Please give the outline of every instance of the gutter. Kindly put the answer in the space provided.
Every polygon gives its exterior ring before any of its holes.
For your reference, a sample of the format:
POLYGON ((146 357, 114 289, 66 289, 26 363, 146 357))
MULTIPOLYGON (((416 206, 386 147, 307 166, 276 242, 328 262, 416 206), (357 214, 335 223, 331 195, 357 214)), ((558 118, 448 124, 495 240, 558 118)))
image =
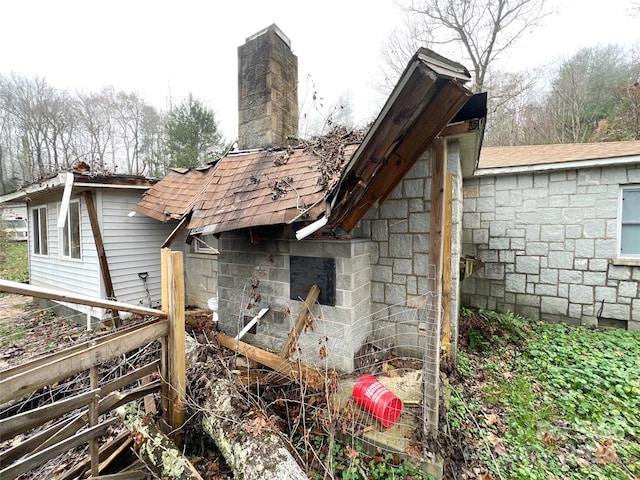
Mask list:
POLYGON ((634 155, 632 156, 592 159, 593 160, 580 160, 564 162, 557 162, 541 164, 506 167, 484 168, 478 169, 474 172, 473 177, 492 176, 534 172, 565 170, 570 169, 593 168, 640 163, 640 155, 634 155))

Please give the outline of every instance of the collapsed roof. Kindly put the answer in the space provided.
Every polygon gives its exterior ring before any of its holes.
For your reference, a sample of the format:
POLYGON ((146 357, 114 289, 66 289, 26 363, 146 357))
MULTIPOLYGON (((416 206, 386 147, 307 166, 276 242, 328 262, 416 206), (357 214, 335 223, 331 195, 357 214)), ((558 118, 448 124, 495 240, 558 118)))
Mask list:
MULTIPOLYGON (((460 113, 473 95, 464 85, 470 78, 468 71, 461 65, 423 48, 414 55, 377 118, 367 132, 337 132, 300 147, 229 153, 206 171, 172 172, 147 192, 134 210, 162 221, 190 216, 188 226, 192 234, 217 233, 251 227, 317 220, 324 217, 335 227, 351 230, 374 203, 383 201, 435 139, 453 120, 464 125, 456 130, 456 134, 464 134, 466 129, 480 139, 486 110, 486 95, 482 109, 471 108, 468 115, 460 117, 460 113), (472 116, 483 117, 474 123, 468 123, 472 116)), ((476 139, 473 162, 477 161, 479 143, 476 139)))

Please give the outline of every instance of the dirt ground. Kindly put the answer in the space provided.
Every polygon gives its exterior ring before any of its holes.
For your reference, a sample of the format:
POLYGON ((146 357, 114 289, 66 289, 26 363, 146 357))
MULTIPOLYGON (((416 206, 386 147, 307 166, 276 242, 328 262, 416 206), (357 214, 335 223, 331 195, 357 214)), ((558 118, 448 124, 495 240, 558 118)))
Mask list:
POLYGON ((41 355, 51 353, 71 345, 83 339, 87 334, 84 326, 67 319, 56 317, 49 311, 34 304, 32 298, 14 294, 1 294, 0 299, 0 370, 25 362, 41 355))

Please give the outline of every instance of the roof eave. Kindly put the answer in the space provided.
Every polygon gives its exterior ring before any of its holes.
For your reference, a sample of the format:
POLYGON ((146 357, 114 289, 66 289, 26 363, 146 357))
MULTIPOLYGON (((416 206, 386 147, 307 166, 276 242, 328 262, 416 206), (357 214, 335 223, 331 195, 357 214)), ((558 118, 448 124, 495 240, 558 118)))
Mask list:
POLYGON ((603 158, 562 162, 558 162, 530 165, 526 165, 507 167, 498 167, 477 169, 472 176, 476 177, 504 175, 534 172, 563 170, 587 168, 597 168, 618 165, 622 165, 640 163, 640 155, 625 156, 612 158, 603 158))
POLYGON ((469 73, 457 63, 448 61, 442 57, 426 49, 420 49, 413 57, 371 128, 342 175, 342 179, 333 193, 331 221, 350 231, 375 202, 383 201, 391 192, 417 160, 428 148, 434 139, 452 119, 473 94, 461 84, 471 79, 469 73))

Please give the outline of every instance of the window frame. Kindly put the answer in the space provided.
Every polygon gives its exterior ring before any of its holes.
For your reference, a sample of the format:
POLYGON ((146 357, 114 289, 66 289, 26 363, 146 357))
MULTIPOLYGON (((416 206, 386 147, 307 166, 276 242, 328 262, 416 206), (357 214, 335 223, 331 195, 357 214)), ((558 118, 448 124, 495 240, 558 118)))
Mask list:
MULTIPOLYGON (((63 225, 59 230, 59 254, 60 258, 68 260, 82 260, 82 235, 81 208, 79 199, 74 199, 69 201, 69 206, 67 210, 67 216, 63 225), (77 216, 77 222, 72 222, 72 215, 77 216), (77 246, 72 245, 77 240, 77 246), (78 228, 73 228, 76 224, 78 228), (73 255, 77 252, 77 256, 73 255)), ((60 205, 58 211, 60 214, 60 205)))
POLYGON ((33 254, 40 256, 49 256, 48 219, 48 209, 46 205, 31 208, 31 217, 33 220, 33 235, 30 236, 30 240, 33 246, 33 254), (45 215, 41 215, 43 211, 45 215))
POLYGON ((192 252, 195 254, 213 255, 217 255, 217 253, 207 246, 201 243, 198 238, 205 242, 212 247, 218 249, 218 239, 213 235, 203 235, 199 236, 194 236, 192 243, 192 252))
MULTIPOLYGON (((618 237, 617 248, 618 258, 623 258, 640 259, 640 249, 636 252, 628 253, 622 251, 623 227, 629 224, 639 224, 636 222, 627 222, 623 221, 624 207, 624 195, 626 191, 637 191, 640 195, 640 185, 626 185, 620 187, 619 201, 619 205, 617 221, 618 237)), ((638 207, 640 210, 640 205, 638 207)), ((640 211, 638 213, 640 216, 640 211)))

